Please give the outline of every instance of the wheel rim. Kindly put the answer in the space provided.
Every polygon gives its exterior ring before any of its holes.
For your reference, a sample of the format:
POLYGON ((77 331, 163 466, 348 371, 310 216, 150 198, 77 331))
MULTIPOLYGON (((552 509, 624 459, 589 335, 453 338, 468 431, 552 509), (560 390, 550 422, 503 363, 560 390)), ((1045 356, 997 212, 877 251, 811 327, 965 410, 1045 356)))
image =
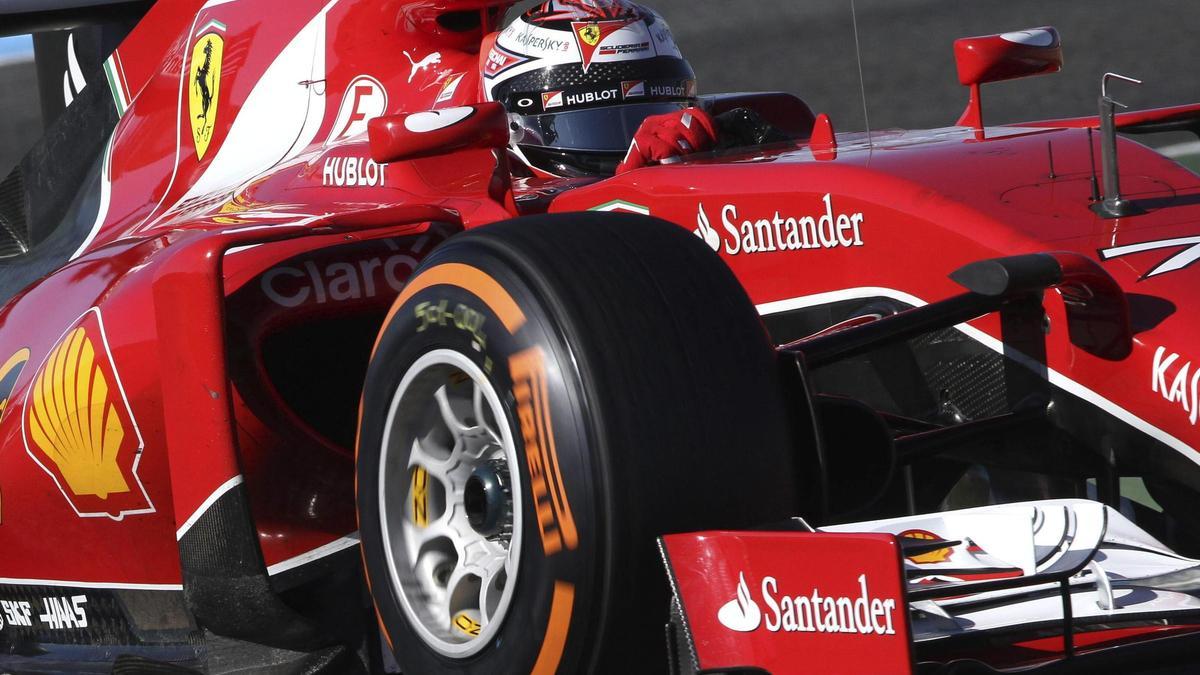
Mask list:
POLYGON ((521 540, 521 489, 515 443, 498 395, 480 368, 460 352, 442 349, 423 354, 406 372, 392 400, 383 434, 379 471, 379 509, 383 542, 392 588, 408 620, 425 643, 444 656, 463 658, 479 652, 495 635, 502 625, 516 586, 521 540))

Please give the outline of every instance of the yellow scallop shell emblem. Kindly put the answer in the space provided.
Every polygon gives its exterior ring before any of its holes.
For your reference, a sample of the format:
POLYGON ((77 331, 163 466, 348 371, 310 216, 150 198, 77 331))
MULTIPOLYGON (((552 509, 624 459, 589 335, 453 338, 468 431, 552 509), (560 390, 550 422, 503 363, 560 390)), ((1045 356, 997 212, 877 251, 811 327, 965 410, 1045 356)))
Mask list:
POLYGON ((83 327, 77 327, 50 354, 31 391, 28 418, 28 428, 31 439, 46 457, 56 465, 69 490, 76 495, 92 495, 106 500, 110 494, 129 492, 130 488, 118 463, 119 454, 127 432, 116 407, 110 400, 111 385, 96 359, 96 349, 83 327))
MULTIPOLYGON (((908 559, 914 563, 921 564, 940 563, 949 561, 951 559, 954 549, 950 547, 938 549, 914 556, 909 556, 908 559)), ((908 530, 899 534, 899 537, 931 541, 940 539, 939 535, 923 530, 908 530)))

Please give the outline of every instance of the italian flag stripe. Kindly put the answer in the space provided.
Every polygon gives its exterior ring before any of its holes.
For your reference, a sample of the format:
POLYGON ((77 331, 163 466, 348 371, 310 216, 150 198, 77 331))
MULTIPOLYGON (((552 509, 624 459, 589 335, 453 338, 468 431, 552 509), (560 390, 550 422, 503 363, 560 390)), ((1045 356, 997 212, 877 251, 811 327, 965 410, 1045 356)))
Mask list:
POLYGON ((124 115, 128 107, 129 103, 127 99, 120 80, 114 54, 104 62, 104 69, 111 93, 113 97, 119 117, 124 115))

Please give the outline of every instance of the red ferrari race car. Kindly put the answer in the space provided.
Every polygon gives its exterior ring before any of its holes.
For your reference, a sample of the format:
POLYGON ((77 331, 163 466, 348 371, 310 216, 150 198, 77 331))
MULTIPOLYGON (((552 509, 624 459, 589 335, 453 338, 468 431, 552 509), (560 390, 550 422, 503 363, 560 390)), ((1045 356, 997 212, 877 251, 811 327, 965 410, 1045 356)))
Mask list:
POLYGON ((698 96, 662 17, 616 13, 614 0, 549 0, 504 29, 511 0, 53 0, 3 5, 7 33, 83 25, 47 84, 70 102, 0 191, 0 672, 926 672, 1187 670, 1200 645, 1200 447, 1196 320, 1187 313, 1200 254, 1200 176, 1139 142, 1139 134, 1200 130, 1200 105, 1118 112, 1109 76, 1095 116, 988 127, 980 87, 1061 68, 1062 41, 1051 27, 958 40, 953 53, 970 102, 956 125, 933 130, 844 133, 794 95, 767 93, 698 96), (624 152, 641 119, 662 114, 691 133, 726 129, 707 150, 685 133, 665 157, 624 152), (665 70, 641 79, 625 68, 652 55, 665 70), (548 64, 571 68, 577 80, 533 80, 548 64))

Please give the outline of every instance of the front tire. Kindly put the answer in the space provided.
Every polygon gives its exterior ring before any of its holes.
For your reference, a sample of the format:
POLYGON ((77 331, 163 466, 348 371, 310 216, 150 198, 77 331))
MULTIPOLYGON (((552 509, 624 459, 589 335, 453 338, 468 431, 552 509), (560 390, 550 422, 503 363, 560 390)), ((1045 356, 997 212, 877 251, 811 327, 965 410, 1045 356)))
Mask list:
POLYGON ((426 259, 398 298, 379 338, 364 387, 357 462, 357 499, 366 571, 382 628, 403 671, 520 672, 662 670, 666 664, 663 626, 668 589, 654 539, 668 532, 745 527, 794 514, 797 482, 772 347, 754 309, 731 272, 702 242, 679 227, 655 219, 607 214, 529 217, 485 227, 454 237, 426 259))

